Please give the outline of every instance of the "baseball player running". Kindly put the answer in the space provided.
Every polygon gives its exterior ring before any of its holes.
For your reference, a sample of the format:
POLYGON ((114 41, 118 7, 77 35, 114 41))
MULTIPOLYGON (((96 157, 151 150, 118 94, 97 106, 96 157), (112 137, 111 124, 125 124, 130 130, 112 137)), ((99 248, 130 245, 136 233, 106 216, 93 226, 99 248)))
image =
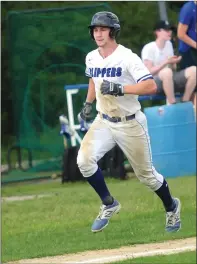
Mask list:
POLYGON ((95 14, 92 19, 89 29, 91 37, 99 47, 86 55, 86 74, 89 78, 89 86, 86 101, 80 113, 80 117, 86 121, 92 120, 92 103, 96 98, 96 107, 98 114, 83 139, 78 153, 77 162, 80 171, 97 193, 102 201, 99 214, 96 218, 91 228, 92 232, 98 232, 104 229, 108 224, 111 217, 120 211, 121 207, 120 203, 112 196, 106 184, 101 171, 97 163, 104 155, 108 151, 118 144, 128 159, 138 179, 156 193, 162 201, 166 212, 166 231, 170 232, 177 231, 181 228, 180 212, 181 206, 180 200, 171 196, 169 188, 167 183, 163 176, 156 171, 152 163, 151 149, 147 127, 147 121, 138 100, 138 95, 152 94, 156 92, 156 84, 152 76, 139 57, 129 49, 117 43, 116 38, 120 31, 120 25, 118 17, 114 13, 102 11, 95 14))

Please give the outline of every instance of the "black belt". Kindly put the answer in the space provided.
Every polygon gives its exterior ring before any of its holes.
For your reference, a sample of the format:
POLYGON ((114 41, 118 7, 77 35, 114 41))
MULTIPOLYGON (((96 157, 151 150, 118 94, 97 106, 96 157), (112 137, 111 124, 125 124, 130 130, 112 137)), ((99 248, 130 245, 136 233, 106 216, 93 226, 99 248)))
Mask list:
POLYGON ((117 123, 118 122, 127 121, 131 120, 135 118, 135 114, 123 117, 111 117, 105 114, 101 114, 102 117, 107 120, 111 122, 117 123))

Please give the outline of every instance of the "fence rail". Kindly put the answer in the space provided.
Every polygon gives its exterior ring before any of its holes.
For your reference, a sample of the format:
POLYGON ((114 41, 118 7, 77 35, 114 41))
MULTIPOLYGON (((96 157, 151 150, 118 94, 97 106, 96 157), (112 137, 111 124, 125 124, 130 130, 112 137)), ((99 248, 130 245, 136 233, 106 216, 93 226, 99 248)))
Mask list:
MULTIPOLYGON (((155 94, 151 95, 141 95, 138 97, 139 101, 152 100, 165 100, 166 98, 165 94, 155 94)), ((82 89, 86 89, 88 88, 88 84, 80 84, 76 85, 65 85, 64 88, 65 90, 82 89)), ((180 93, 175 93, 176 98, 177 97, 181 97, 183 95, 180 93)))

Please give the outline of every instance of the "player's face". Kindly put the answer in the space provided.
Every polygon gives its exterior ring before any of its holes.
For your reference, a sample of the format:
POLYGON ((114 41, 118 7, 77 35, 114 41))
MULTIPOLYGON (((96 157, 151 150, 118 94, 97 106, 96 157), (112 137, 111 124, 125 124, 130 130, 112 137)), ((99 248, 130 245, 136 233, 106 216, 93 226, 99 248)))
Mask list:
POLYGON ((110 40, 109 34, 110 32, 110 28, 104 27, 95 27, 93 30, 93 32, 94 38, 98 47, 104 47, 110 40))
POLYGON ((157 33, 158 37, 161 39, 166 40, 164 41, 171 40, 172 34, 172 30, 160 29, 157 33))

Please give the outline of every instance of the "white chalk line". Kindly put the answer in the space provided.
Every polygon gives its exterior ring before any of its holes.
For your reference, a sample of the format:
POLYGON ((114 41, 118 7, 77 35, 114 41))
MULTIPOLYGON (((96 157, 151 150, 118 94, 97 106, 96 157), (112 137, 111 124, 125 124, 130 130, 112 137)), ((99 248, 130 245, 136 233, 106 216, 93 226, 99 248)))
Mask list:
POLYGON ((194 251, 196 250, 196 246, 194 245, 189 245, 191 246, 178 247, 180 248, 172 249, 161 249, 144 252, 132 253, 128 253, 125 255, 112 255, 108 257, 99 258, 95 258, 83 261, 68 262, 64 262, 65 264, 69 263, 70 264, 75 264, 80 263, 80 264, 99 263, 109 263, 113 261, 115 262, 115 261, 131 259, 142 257, 145 257, 159 255, 167 255, 174 254, 182 252, 190 251, 194 251))
POLYGON ((192 251, 196 251, 196 237, 189 238, 185 238, 177 240, 170 240, 162 242, 154 243, 142 244, 138 244, 130 246, 117 248, 118 249, 101 250, 97 250, 81 252, 56 256, 51 256, 40 258, 26 259, 22 259, 17 261, 7 262, 7 264, 28 264, 32 263, 33 264, 37 263, 42 264, 52 264, 56 263, 69 264, 80 264, 103 263, 108 263, 142 257, 146 257, 158 255, 168 255, 175 254, 183 252, 192 251))
POLYGON ((45 197, 49 197, 55 194, 41 194, 39 195, 30 195, 18 196, 2 197, 1 198, 1 202, 14 202, 19 201, 32 200, 37 198, 39 199, 45 197))

